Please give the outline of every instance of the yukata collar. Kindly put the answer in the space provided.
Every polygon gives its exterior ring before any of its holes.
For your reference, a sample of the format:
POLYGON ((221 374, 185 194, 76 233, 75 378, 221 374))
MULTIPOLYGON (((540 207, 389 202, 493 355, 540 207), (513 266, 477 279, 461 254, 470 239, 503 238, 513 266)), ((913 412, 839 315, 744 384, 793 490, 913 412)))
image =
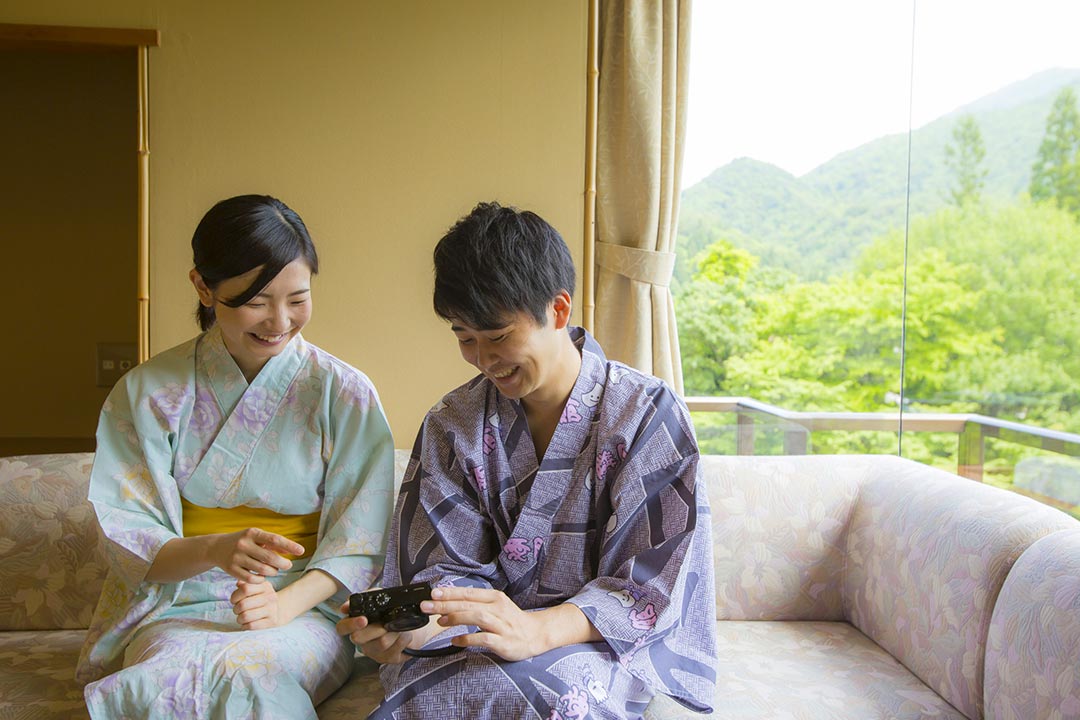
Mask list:
POLYGON ((219 326, 214 325, 198 339, 196 361, 200 373, 209 379, 211 389, 221 409, 228 413, 234 408, 249 387, 263 386, 269 391, 285 391, 300 363, 306 343, 299 332, 281 353, 269 359, 254 380, 249 384, 226 346, 219 326))

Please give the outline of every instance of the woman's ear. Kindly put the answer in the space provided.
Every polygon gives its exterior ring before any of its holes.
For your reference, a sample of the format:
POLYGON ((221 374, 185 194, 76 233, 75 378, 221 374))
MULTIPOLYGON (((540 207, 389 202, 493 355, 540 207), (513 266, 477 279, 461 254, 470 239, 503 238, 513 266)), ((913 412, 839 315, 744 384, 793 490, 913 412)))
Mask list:
POLYGON ((569 325, 572 313, 572 299, 569 293, 565 290, 560 290, 551 303, 554 311, 555 327, 558 331, 569 325))
POLYGON ((214 303, 213 293, 205 283, 201 275, 194 267, 189 273, 189 277, 199 296, 200 303, 206 307, 213 307, 214 303))

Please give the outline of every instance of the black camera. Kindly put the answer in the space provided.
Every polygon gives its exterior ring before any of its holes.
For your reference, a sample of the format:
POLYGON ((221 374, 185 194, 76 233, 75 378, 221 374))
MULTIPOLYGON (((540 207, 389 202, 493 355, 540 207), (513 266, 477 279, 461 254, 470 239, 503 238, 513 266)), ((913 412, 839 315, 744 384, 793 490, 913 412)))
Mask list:
POLYGON ((369 623, 382 624, 389 632, 405 632, 422 627, 428 623, 428 615, 420 610, 420 602, 431 599, 431 587, 427 582, 374 590, 350 595, 349 616, 365 616, 369 623))

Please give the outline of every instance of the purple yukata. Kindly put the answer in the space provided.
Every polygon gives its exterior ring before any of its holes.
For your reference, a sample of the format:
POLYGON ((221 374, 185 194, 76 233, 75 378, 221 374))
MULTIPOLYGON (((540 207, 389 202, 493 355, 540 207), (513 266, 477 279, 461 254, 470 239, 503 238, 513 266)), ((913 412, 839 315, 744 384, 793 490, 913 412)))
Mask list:
MULTIPOLYGON (((693 711, 711 711, 716 683, 715 601, 708 501, 698 470, 699 454, 687 408, 662 381, 606 359, 595 339, 578 327, 569 332, 582 356, 581 370, 542 462, 538 462, 522 404, 499 393, 482 375, 448 394, 427 414, 405 476, 390 536, 383 586, 415 582, 498 589, 527 611, 569 602, 579 607, 605 640, 566 646, 523 661, 511 662, 479 647, 437 658, 413 658, 381 668, 386 698, 369 718, 531 718, 571 720, 640 717, 655 694, 667 694, 693 711)), ((429 647, 447 644, 447 636, 473 630, 458 627, 433 638, 429 647)))

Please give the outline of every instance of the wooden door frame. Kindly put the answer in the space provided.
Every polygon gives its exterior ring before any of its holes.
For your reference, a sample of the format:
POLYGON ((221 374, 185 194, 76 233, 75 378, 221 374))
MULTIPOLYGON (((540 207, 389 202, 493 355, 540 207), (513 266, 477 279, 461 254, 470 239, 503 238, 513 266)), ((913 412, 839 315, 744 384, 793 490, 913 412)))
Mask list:
POLYGON ((49 49, 63 51, 76 51, 131 48, 136 50, 137 62, 137 112, 138 116, 137 133, 137 245, 138 363, 147 360, 150 354, 149 296, 149 108, 148 103, 149 47, 160 47, 160 33, 157 29, 56 26, 0 23, 0 49, 49 49))

